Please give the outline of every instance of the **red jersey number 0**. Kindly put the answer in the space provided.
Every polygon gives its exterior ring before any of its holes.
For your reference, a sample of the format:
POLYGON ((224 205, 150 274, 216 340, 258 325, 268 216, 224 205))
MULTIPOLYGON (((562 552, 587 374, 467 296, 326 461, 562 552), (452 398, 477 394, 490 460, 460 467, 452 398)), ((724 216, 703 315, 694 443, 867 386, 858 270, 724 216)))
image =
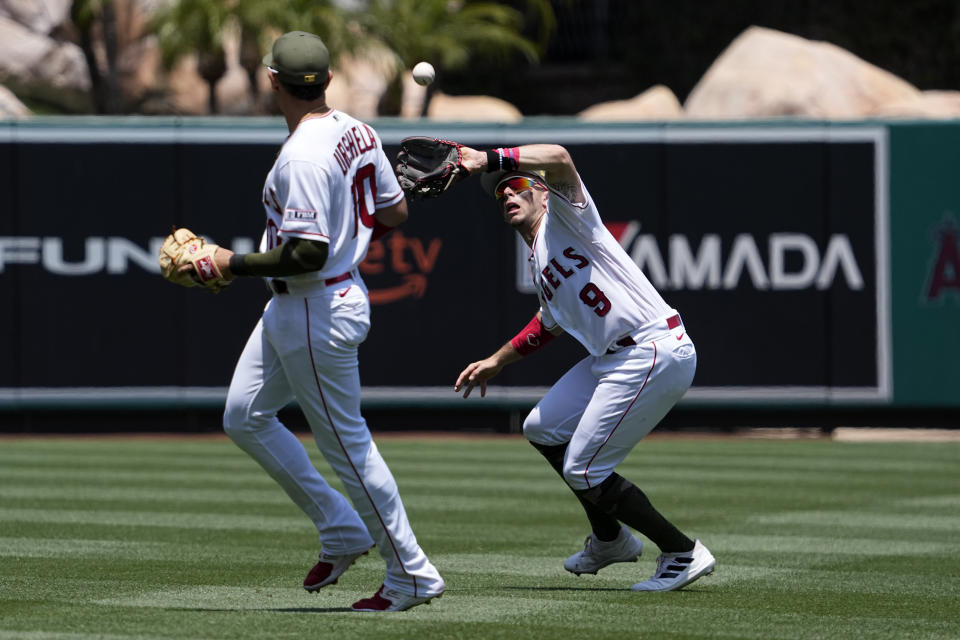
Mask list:
POLYGON ((364 227, 370 228, 374 227, 374 215, 372 209, 376 205, 377 191, 375 179, 375 166, 370 163, 357 169, 352 187, 352 193, 354 202, 355 222, 353 237, 357 236, 359 224, 363 224, 364 227), (368 207, 367 192, 368 185, 370 201, 372 207, 368 207))

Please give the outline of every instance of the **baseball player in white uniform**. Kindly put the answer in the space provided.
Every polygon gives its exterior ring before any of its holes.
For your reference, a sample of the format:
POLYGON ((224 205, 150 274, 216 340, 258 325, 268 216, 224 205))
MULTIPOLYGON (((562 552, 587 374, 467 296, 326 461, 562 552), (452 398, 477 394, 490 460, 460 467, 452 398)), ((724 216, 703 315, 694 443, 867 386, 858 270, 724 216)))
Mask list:
POLYGON ((541 307, 526 327, 491 356, 468 365, 458 376, 454 389, 467 397, 477 385, 485 396, 486 382, 503 368, 547 344, 557 334, 567 332, 585 347, 590 354, 564 374, 528 415, 523 425, 524 436, 541 452, 579 498, 592 526, 583 550, 568 558, 563 566, 573 574, 592 573, 615 562, 636 562, 643 546, 624 524, 649 537, 661 550, 654 576, 631 587, 638 592, 676 590, 713 571, 716 559, 700 541, 688 538, 654 508, 641 490, 614 470, 634 446, 655 427, 691 385, 696 367, 696 351, 677 311, 669 306, 605 226, 566 149, 556 145, 527 145, 486 151, 463 148, 463 165, 472 173, 483 172, 483 186, 494 195, 503 217, 522 237, 531 250, 528 260, 541 307))
POLYGON ((386 578, 374 596, 352 604, 355 611, 395 611, 426 603, 444 592, 444 582, 419 545, 410 526, 394 477, 378 451, 360 411, 361 388, 358 370, 358 347, 371 327, 368 291, 357 269, 374 234, 387 231, 407 218, 406 200, 373 128, 325 104, 325 89, 331 77, 328 51, 318 36, 294 31, 278 38, 265 59, 275 97, 291 132, 266 179, 263 195, 267 226, 259 253, 239 255, 219 248, 213 259, 228 276, 251 275, 267 277, 274 294, 240 356, 229 388, 224 419, 225 432, 269 473, 316 525, 322 545, 320 558, 303 583, 309 592, 334 583, 353 562, 375 545, 386 564, 386 578), (307 419, 319 449, 340 478, 353 504, 327 483, 312 464, 303 445, 278 419, 276 414, 295 398, 307 419))

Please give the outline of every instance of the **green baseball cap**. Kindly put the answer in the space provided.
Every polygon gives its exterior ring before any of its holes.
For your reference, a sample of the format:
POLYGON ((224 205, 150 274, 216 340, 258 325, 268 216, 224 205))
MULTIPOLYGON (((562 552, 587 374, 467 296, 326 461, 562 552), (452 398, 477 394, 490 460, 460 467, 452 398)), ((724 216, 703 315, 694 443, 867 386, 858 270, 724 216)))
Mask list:
POLYGON ((329 68, 330 56, 327 48, 319 36, 301 31, 294 31, 282 35, 274 41, 271 52, 264 56, 263 63, 268 67, 277 72, 280 80, 290 84, 307 86, 326 83, 329 68))

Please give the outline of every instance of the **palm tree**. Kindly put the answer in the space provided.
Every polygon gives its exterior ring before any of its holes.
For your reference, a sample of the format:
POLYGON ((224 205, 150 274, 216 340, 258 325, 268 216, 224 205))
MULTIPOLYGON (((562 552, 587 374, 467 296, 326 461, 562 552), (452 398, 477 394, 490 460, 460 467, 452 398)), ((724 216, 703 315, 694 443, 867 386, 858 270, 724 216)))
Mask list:
POLYGON ((255 111, 260 109, 260 96, 257 75, 262 66, 262 58, 277 30, 277 26, 285 20, 287 2, 283 0, 234 0, 229 10, 235 18, 239 31, 239 63, 248 76, 252 104, 255 111))
POLYGON ((117 73, 118 44, 117 40, 116 15, 112 0, 75 0, 71 5, 71 22, 76 29, 78 41, 86 61, 91 83, 93 102, 97 113, 110 114, 119 113, 123 108, 117 73), (106 66, 102 72, 95 53, 96 29, 98 25, 102 34, 106 66))
MULTIPOLYGON (((382 42, 394 55, 398 72, 408 70, 420 60, 430 60, 437 68, 438 74, 445 70, 458 70, 466 67, 473 57, 482 56, 509 60, 518 53, 534 63, 539 59, 542 47, 519 33, 524 24, 524 13, 515 8, 494 2, 479 1, 423 0, 368 0, 365 6, 353 13, 353 17, 362 28, 368 39, 382 42)), ((553 14, 548 0, 528 0, 529 8, 548 17, 551 30, 553 23, 553 14)), ((398 96, 403 89, 399 72, 388 92, 393 91, 398 96)), ((434 85, 430 85, 423 107, 425 113, 434 85)))
POLYGON ((340 54, 353 50, 357 43, 355 29, 351 29, 348 18, 348 13, 332 0, 280 0, 283 6, 282 15, 272 17, 271 23, 279 28, 280 33, 296 30, 306 31, 315 34, 321 38, 329 50, 334 61, 340 54))
POLYGON ((248 75, 254 105, 260 104, 257 75, 262 65, 262 56, 270 47, 275 38, 285 32, 299 30, 315 33, 323 39, 335 61, 342 52, 352 49, 357 39, 350 37, 351 31, 343 11, 330 0, 232 0, 229 5, 229 11, 236 19, 240 29, 240 63, 248 75))
POLYGON ((183 57, 195 53, 198 58, 198 73, 209 86, 208 108, 211 114, 219 112, 215 90, 216 83, 225 73, 227 68, 222 36, 234 19, 223 0, 176 0, 173 4, 157 13, 151 23, 150 30, 157 34, 162 63, 169 70, 183 57))

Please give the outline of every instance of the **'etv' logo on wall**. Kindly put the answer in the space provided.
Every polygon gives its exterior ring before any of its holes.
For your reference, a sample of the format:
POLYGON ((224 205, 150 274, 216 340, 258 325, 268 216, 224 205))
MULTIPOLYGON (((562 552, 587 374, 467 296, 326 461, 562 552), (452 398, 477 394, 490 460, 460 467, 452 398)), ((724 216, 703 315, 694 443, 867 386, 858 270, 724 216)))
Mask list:
POLYGON ((365 260, 360 264, 359 269, 369 289, 370 301, 372 305, 378 305, 391 303, 410 297, 421 299, 426 293, 429 276, 435 268, 442 244, 442 240, 438 238, 431 238, 426 245, 420 238, 407 236, 399 229, 395 229, 381 239, 371 242, 365 260))

